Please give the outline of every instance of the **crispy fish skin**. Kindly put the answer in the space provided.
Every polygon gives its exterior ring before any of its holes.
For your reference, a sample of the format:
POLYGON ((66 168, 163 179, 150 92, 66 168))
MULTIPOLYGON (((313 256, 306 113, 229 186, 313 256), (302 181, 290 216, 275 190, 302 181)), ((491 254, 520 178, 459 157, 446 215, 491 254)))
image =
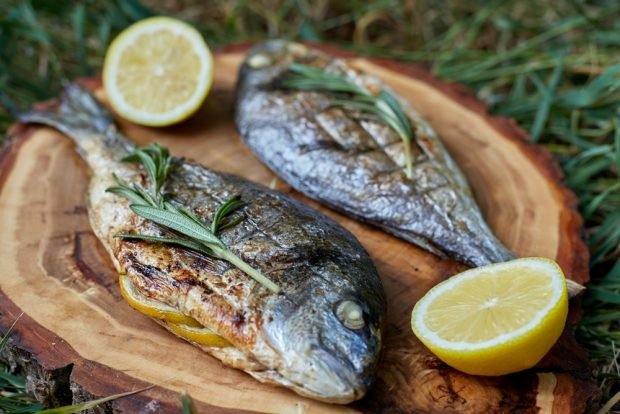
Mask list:
POLYGON ((220 205, 230 197, 240 195, 246 204, 235 216, 242 214, 246 217, 237 225, 222 231, 218 236, 239 257, 265 274, 282 289, 281 295, 273 293, 227 262, 184 249, 161 244, 113 238, 118 233, 137 233, 160 236, 169 235, 164 229, 135 215, 129 208, 127 201, 104 191, 114 184, 113 173, 126 182, 138 182, 146 187, 146 176, 136 165, 118 161, 132 149, 131 143, 114 128, 110 114, 88 93, 76 85, 69 85, 58 113, 29 112, 21 115, 22 122, 37 122, 53 126, 71 137, 92 171, 87 198, 89 217, 93 230, 109 252, 116 269, 125 271, 144 295, 175 307, 232 343, 233 347, 201 347, 230 366, 244 370, 259 380, 287 387, 304 396, 335 403, 347 403, 362 397, 371 384, 381 345, 380 331, 386 305, 383 287, 372 261, 354 236, 333 221, 290 197, 236 176, 215 172, 191 161, 175 158, 173 170, 163 190, 208 223, 220 205), (363 311, 364 326, 359 329, 348 329, 338 316, 335 308, 344 301, 355 301, 363 311))
POLYGON ((387 87, 378 79, 349 66, 345 61, 298 44, 275 40, 258 45, 250 51, 240 70, 236 94, 236 125, 247 146, 271 169, 297 190, 314 199, 346 214, 379 227, 390 233, 441 256, 448 256, 467 264, 477 266, 508 260, 514 257, 494 236, 482 217, 465 178, 440 141, 435 132, 404 100, 397 97, 414 130, 413 159, 413 176, 409 180, 404 173, 405 161, 402 141, 394 131, 382 123, 350 110, 330 106, 331 97, 323 92, 283 90, 277 85, 291 63, 300 63, 342 75, 371 91, 387 87))

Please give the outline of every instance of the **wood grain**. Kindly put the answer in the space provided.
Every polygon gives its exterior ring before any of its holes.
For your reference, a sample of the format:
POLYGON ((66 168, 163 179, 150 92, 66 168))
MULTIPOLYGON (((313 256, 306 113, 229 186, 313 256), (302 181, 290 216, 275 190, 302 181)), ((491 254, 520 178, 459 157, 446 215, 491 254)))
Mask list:
MULTIPOLYGON (((586 353, 573 340, 570 326, 548 356, 534 370, 499 378, 471 377, 444 366, 415 339, 408 324, 413 303, 433 285, 465 267, 457 263, 441 259, 379 231, 316 205, 278 181, 276 186, 326 213, 354 233, 371 255, 383 279, 389 301, 384 352, 375 385, 366 398, 350 407, 333 406, 305 399, 285 389, 260 384, 242 372, 227 368, 216 360, 170 334, 122 302, 111 260, 91 231, 83 203, 89 172, 67 138, 49 128, 17 125, 10 130, 8 142, 0 157, 0 225, 4 232, 0 257, 3 271, 0 277, 0 329, 5 330, 24 311, 5 355, 14 365, 46 380, 39 383, 38 396, 55 405, 71 400, 70 384, 77 398, 97 397, 138 388, 151 383, 161 384, 150 391, 111 403, 106 409, 118 412, 177 412, 179 392, 188 390, 200 412, 251 411, 288 413, 361 412, 582 412, 599 393, 593 383, 586 353)), ((587 250, 581 238, 582 222, 575 209, 575 197, 560 184, 561 174, 549 154, 525 141, 526 135, 510 121, 489 116, 482 105, 460 86, 442 83, 418 67, 349 56, 355 65, 382 77, 436 128, 470 180, 483 212, 499 238, 517 255, 536 255, 556 258, 570 279, 587 282, 587 250)), ((193 158, 214 169, 235 173, 269 186, 275 177, 242 145, 232 121, 233 88, 244 48, 231 48, 216 55, 214 88, 200 112, 178 127, 148 129, 119 120, 121 129, 140 145, 155 140, 170 147, 173 154, 193 158)), ((98 80, 85 82, 103 98, 98 80)), ((573 322, 578 315, 573 305, 573 322)))

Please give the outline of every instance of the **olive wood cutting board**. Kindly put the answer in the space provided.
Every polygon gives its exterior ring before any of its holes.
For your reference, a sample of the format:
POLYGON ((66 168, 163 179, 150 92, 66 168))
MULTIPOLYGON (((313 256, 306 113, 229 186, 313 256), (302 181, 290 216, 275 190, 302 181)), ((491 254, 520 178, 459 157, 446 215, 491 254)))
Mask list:
MULTIPOLYGON (((409 315, 416 300, 435 284, 466 268, 452 261, 441 259, 372 227, 356 222, 306 199, 279 180, 242 144, 233 122, 234 87, 239 66, 247 46, 234 46, 216 53, 214 87, 198 114, 178 126, 156 129, 140 127, 119 119, 121 131, 141 145, 155 140, 169 147, 174 155, 192 158, 211 168, 233 173, 292 194, 338 221, 357 236, 372 257, 382 277, 388 300, 383 353, 375 384, 364 399, 347 407, 307 400, 283 388, 261 384, 243 372, 223 366, 219 361, 164 330, 154 322, 130 308, 121 297, 113 264, 89 227, 84 201, 89 172, 68 138, 50 128, 17 124, 8 131, 7 143, 0 155, 0 227, 2 231, 0 254, 0 330, 4 332, 23 313, 2 356, 29 376, 36 394, 48 403, 61 404, 133 390, 152 384, 159 384, 148 391, 107 404, 102 412, 180 412, 179 395, 186 390, 192 397, 197 413, 248 412, 309 413, 380 412, 396 413, 425 412, 448 413, 583 412, 598 396, 586 353, 573 339, 571 326, 579 316, 578 303, 571 303, 570 323, 559 342, 535 369, 504 377, 474 377, 453 370, 434 358, 412 334, 409 315)), ((483 213, 497 236, 519 256, 542 256, 557 259, 568 278, 584 284, 588 279, 588 253, 582 238, 582 221, 575 209, 577 200, 561 183, 561 173, 548 151, 528 143, 528 136, 512 120, 490 116, 481 102, 462 86, 441 82, 418 66, 355 56, 323 45, 326 51, 348 57, 354 65, 382 78, 431 123, 469 179, 483 213)), ((81 82, 105 99, 98 79, 86 79, 81 82)))

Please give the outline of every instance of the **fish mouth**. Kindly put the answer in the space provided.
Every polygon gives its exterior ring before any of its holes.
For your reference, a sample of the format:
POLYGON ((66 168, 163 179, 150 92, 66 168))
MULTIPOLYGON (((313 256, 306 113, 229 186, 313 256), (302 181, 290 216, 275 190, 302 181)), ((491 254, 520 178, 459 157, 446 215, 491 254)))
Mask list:
MULTIPOLYGON (((313 343, 297 348, 293 342, 286 347, 271 343, 272 349, 281 356, 279 363, 269 370, 269 379, 294 390, 298 394, 314 399, 331 403, 345 404, 358 400, 364 396, 372 384, 374 370, 377 360, 377 353, 365 347, 366 352, 355 352, 351 353, 340 348, 319 335, 313 343)), ((262 374, 256 373, 250 373, 257 378, 262 374)))
POLYGON ((371 383, 371 376, 357 373, 352 363, 346 358, 342 358, 326 350, 321 350, 314 355, 313 362, 316 367, 316 381, 307 381, 303 383, 304 388, 316 395, 320 395, 327 398, 332 402, 337 400, 349 402, 354 401, 360 398, 365 394, 371 383))
MULTIPOLYGON (((249 374, 261 382, 282 386, 287 388, 304 397, 310 398, 332 404, 348 404, 358 400, 364 396, 369 387, 370 381, 352 381, 346 376, 341 375, 332 370, 320 371, 315 374, 304 379, 293 380, 288 373, 284 373, 279 370, 271 369, 259 370, 244 370, 249 374)), ((316 366, 329 366, 331 362, 326 361, 316 364, 316 366)))
POLYGON ((348 361, 340 359, 325 350, 317 351, 312 361, 312 369, 306 369, 300 367, 285 369, 273 369, 254 371, 245 371, 262 382, 273 383, 290 389, 302 396, 333 404, 347 404, 358 400, 364 396, 370 386, 372 377, 368 375, 362 376, 355 374, 353 367, 348 361))

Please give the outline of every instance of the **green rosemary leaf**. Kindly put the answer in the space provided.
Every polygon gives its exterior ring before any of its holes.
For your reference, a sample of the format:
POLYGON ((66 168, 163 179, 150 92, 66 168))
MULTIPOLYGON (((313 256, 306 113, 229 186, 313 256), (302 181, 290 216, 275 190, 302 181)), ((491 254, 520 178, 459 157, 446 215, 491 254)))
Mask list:
POLYGON ((373 115, 388 125, 393 129, 402 137, 405 133, 397 118, 394 114, 383 111, 376 105, 367 103, 363 100, 341 100, 337 99, 329 103, 333 106, 339 106, 359 111, 365 113, 373 115))
POLYGON ((146 203, 146 205, 157 206, 161 204, 162 200, 160 196, 159 195, 155 197, 147 192, 141 187, 134 184, 133 186, 133 190, 142 197, 143 201, 144 199, 146 203))
POLYGON ((163 205, 166 210, 174 212, 183 215, 192 220, 200 226, 204 226, 204 224, 195 214, 181 206, 178 206, 172 203, 168 202, 164 203, 165 204, 163 205))
POLYGON ((343 80, 340 76, 321 70, 315 68, 307 65, 292 63, 289 67, 289 71, 295 74, 299 75, 303 78, 323 80, 328 79, 333 79, 339 81, 343 80))
POLYGON ((145 235, 139 234, 130 234, 122 233, 114 236, 114 238, 132 239, 137 240, 157 242, 161 243, 170 244, 174 244, 194 250, 200 252, 210 255, 213 254, 212 250, 199 243, 189 240, 185 239, 164 237, 152 236, 145 235))
POLYGON ((205 227, 200 225, 195 221, 185 215, 155 207, 143 205, 131 205, 130 208, 139 216, 176 231, 186 236, 200 241, 206 243, 211 247, 225 248, 223 243, 210 231, 205 227))
POLYGON ((322 91, 339 95, 331 101, 331 106, 339 106, 346 107, 375 116, 396 131, 403 141, 406 167, 405 172, 407 177, 411 178, 413 174, 413 161, 411 151, 411 145, 414 139, 413 130, 409 120, 396 99, 389 91, 383 89, 376 95, 342 76, 300 64, 291 64, 287 74, 276 82, 281 88, 312 91, 322 91))
POLYGON ((368 91, 344 78, 339 75, 323 71, 306 65, 298 64, 292 64, 288 67, 293 76, 288 76, 283 79, 283 86, 293 89, 316 90, 322 90, 332 92, 337 92, 369 95, 368 91))
POLYGON ((143 148, 137 148, 128 155, 122 159, 122 161, 131 162, 140 162, 148 174, 151 184, 152 198, 159 200, 159 193, 171 170, 172 164, 172 159, 167 148, 155 143, 153 143, 143 148))
POLYGON ((152 144, 145 148, 137 148, 123 160, 130 162, 140 162, 147 172, 151 182, 151 195, 138 185, 129 186, 114 176, 118 185, 108 188, 106 191, 128 199, 131 203, 130 208, 137 215, 169 229, 176 231, 189 239, 161 237, 136 234, 120 234, 115 237, 180 245, 227 261, 276 294, 281 289, 259 271, 253 268, 227 248, 224 244, 216 235, 217 231, 239 223, 244 217, 223 224, 223 219, 243 204, 238 196, 227 200, 216 212, 212 223, 210 227, 201 221, 195 214, 181 206, 167 200, 165 195, 161 193, 161 189, 165 183, 172 167, 172 160, 166 147, 156 144, 152 144))
POLYGON ((152 154, 150 154, 146 151, 138 149, 135 154, 139 157, 142 164, 145 168, 152 182, 157 182, 158 177, 157 170, 157 166, 153 158, 152 154))
POLYGON ((281 86, 282 86, 288 89, 313 90, 318 90, 330 92, 351 93, 359 93, 359 89, 356 87, 348 83, 334 80, 305 79, 292 76, 281 81, 281 86))
POLYGON ((410 123, 406 115, 403 111, 395 97, 387 90, 380 90, 379 97, 389 105, 393 112, 397 117, 401 126, 404 127, 407 136, 412 138, 413 134, 410 123))
POLYGON ((240 196, 236 196, 231 198, 221 205, 216 212, 213 219, 211 227, 211 231, 215 234, 221 229, 221 223, 223 218, 224 218, 238 208, 244 203, 240 201, 240 196))
POLYGON ((108 192, 127 199, 132 203, 138 205, 144 205, 149 204, 144 199, 131 188, 125 185, 119 185, 110 187, 105 190, 108 192))
POLYGON ((240 216, 232 220, 230 220, 222 224, 222 222, 219 226, 217 230, 219 232, 225 229, 233 227, 242 222, 245 218, 243 215, 240 216))
POLYGON ((172 159, 167 148, 155 143, 148 146, 146 150, 152 155, 155 161, 156 165, 156 179, 158 184, 161 185, 157 189, 158 192, 162 186, 167 179, 172 166, 172 159))

